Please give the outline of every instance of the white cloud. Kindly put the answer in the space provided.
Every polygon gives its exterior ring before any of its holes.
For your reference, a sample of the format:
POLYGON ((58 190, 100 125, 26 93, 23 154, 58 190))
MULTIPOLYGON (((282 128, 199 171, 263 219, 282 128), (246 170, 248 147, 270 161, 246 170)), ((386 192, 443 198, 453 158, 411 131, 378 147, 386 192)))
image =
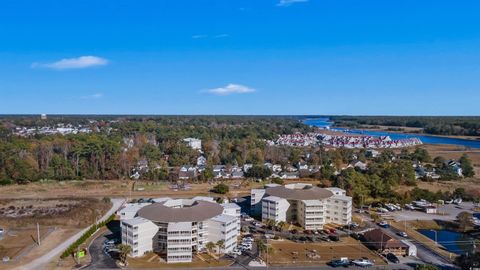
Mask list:
POLYGON ((82 99, 98 99, 103 98, 104 95, 101 93, 95 93, 95 94, 83 96, 79 97, 82 99))
POLYGON ((221 34, 214 36, 214 38, 224 38, 229 37, 229 34, 221 34))
POLYGON ((209 36, 207 35, 200 34, 198 35, 194 35, 193 34, 192 39, 201 39, 206 38, 209 36))
POLYGON ((256 89, 248 87, 243 85, 235 84, 229 84, 224 87, 210 89, 205 91, 206 92, 217 95, 222 95, 239 94, 243 94, 256 92, 256 89))
POLYGON ((288 6, 298 3, 307 2, 310 0, 280 0, 277 5, 278 6, 288 6))
POLYGON ((99 57, 93 56, 83 56, 76 58, 67 58, 51 63, 47 63, 43 64, 39 63, 33 63, 31 68, 48 68, 57 70, 72 69, 80 69, 92 67, 97 66, 101 66, 106 65, 110 62, 107 59, 99 57))

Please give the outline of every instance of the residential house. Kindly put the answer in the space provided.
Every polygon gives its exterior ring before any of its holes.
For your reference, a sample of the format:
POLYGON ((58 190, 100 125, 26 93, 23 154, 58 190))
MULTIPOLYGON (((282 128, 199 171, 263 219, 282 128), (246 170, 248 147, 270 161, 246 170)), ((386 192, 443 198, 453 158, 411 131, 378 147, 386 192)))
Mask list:
POLYGON ((364 233, 365 240, 368 246, 373 249, 380 253, 385 255, 389 253, 393 253, 397 256, 409 256, 409 246, 401 241, 396 239, 389 235, 385 233, 380 229, 374 229, 364 233))
POLYGON ((197 177, 197 168, 193 166, 187 165, 185 165, 181 167, 178 174, 178 178, 182 180, 193 179, 197 177))

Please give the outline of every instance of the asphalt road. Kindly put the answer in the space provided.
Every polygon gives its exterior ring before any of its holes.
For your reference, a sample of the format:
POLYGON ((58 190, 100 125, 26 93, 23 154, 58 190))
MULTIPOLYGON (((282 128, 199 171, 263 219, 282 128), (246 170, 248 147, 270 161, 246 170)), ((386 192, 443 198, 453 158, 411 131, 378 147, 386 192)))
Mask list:
POLYGON ((370 217, 363 215, 364 221, 368 223, 371 227, 378 228, 393 237, 399 240, 410 240, 417 248, 417 257, 424 262, 434 265, 440 268, 445 270, 454 269, 458 269, 458 267, 452 264, 446 259, 443 256, 432 250, 422 243, 411 239, 406 239, 401 237, 397 235, 400 231, 392 227, 388 228, 383 228, 379 226, 370 220, 370 217))
MULTIPOLYGON (((423 261, 437 266, 443 269, 457 269, 457 267, 452 264, 446 259, 441 255, 427 247, 426 245, 420 242, 416 241, 411 241, 417 248, 417 257, 423 261)), ((400 232, 400 231, 392 227, 385 229, 383 228, 381 229, 398 239, 402 240, 402 238, 396 234, 400 232)))

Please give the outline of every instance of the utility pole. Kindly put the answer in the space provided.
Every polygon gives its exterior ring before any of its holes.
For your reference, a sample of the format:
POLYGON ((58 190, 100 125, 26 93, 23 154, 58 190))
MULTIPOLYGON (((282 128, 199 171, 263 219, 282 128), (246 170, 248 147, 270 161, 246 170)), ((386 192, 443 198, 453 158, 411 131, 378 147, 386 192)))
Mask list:
POLYGON ((39 224, 37 221, 37 243, 39 247, 41 245, 40 232, 39 228, 39 224))

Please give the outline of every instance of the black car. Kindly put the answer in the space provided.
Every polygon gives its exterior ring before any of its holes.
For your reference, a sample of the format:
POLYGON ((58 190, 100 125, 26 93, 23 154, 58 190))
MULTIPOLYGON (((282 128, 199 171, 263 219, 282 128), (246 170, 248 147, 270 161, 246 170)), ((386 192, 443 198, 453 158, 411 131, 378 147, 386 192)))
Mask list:
POLYGON ((332 241, 336 242, 340 241, 340 240, 339 236, 334 234, 331 234, 327 237, 332 241))
POLYGON ((391 253, 388 253, 386 256, 387 260, 388 260, 393 263, 397 264, 401 263, 400 262, 399 258, 395 255, 391 253))
POLYGON ((348 260, 333 260, 328 263, 327 264, 332 267, 336 268, 337 267, 347 267, 351 265, 351 262, 348 260))

